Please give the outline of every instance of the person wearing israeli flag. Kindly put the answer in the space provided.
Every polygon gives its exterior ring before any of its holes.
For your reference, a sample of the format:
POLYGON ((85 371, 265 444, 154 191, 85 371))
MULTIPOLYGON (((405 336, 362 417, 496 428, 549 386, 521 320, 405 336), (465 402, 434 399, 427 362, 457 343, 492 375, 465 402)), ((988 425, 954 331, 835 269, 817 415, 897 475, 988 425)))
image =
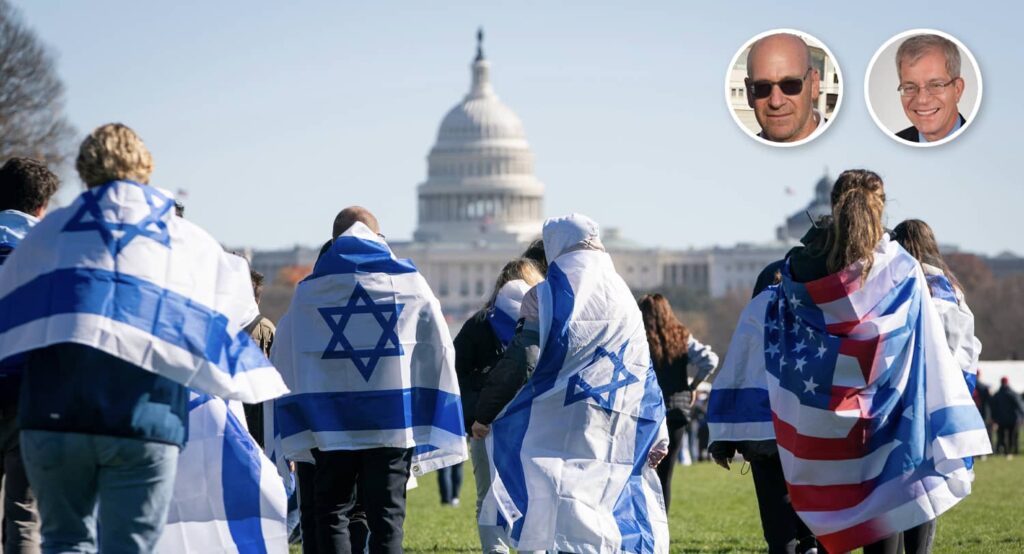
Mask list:
MULTIPOLYGON (((476 404, 489 374, 499 361, 512 340, 520 317, 520 306, 527 291, 544 279, 534 260, 524 258, 509 261, 500 272, 492 294, 486 305, 465 322, 454 340, 455 362, 463 404, 464 421, 468 430, 476 416, 476 404)), ((476 512, 479 518, 480 508, 491 482, 486 447, 483 440, 473 438, 469 442, 477 494, 476 512)), ((502 528, 496 525, 479 524, 478 528, 483 554, 505 554, 509 552, 508 539, 502 528)), ((444 502, 444 486, 442 486, 442 502, 444 502)))
MULTIPOLYGON (((668 551, 667 519, 659 480, 654 469, 667 452, 668 440, 663 399, 651 361, 641 313, 628 287, 616 271, 600 240, 597 224, 580 213, 547 220, 542 231, 548 265, 547 280, 529 291, 521 304, 522 329, 536 328, 540 349, 536 368, 497 418, 487 426, 480 409, 488 392, 484 387, 472 431, 477 438, 487 437, 492 483, 480 512, 480 524, 503 525, 516 548, 573 552, 600 552, 659 553, 668 551)), ((510 345, 504 358, 518 355, 510 345)))
POLYGON ((173 215, 174 200, 168 193, 147 184, 154 163, 142 140, 124 124, 108 124, 95 129, 82 143, 75 165, 87 188, 70 206, 52 211, 28 233, 0 270, 0 360, 29 351, 23 378, 19 408, 22 453, 31 486, 36 493, 42 522, 42 549, 47 552, 96 551, 97 537, 106 552, 151 552, 163 529, 175 482, 177 459, 188 432, 188 388, 250 402, 267 400, 287 391, 279 375, 241 327, 256 313, 245 260, 229 254, 199 227, 173 215))
POLYGON ((314 463, 314 500, 316 537, 306 537, 322 552, 352 552, 348 515, 358 500, 364 507, 370 532, 369 547, 372 552, 402 552, 405 493, 411 471, 416 476, 464 461, 467 455, 452 341, 438 301, 411 261, 396 259, 385 241, 374 215, 362 207, 342 209, 335 221, 332 244, 315 265, 312 274, 300 282, 288 310, 279 323, 271 357, 294 392, 275 401, 270 429, 276 459, 314 463))
MULTIPOLYGON (((31 490, 20 451, 19 431, 17 424, 18 397, 24 366, 24 357, 20 356, 0 362, 0 481, 4 482, 1 514, 4 524, 0 532, 4 536, 0 548, 7 552, 38 552, 40 540, 40 521, 35 495, 31 490)), ((0 169, 0 266, 45 213, 51 198, 59 188, 60 180, 41 162, 28 158, 15 157, 6 161, 0 169)))
POLYGON ((930 552, 929 523, 969 494, 971 478, 963 459, 991 451, 983 424, 943 334, 942 322, 929 298, 929 286, 917 261, 888 236, 882 224, 886 196, 880 176, 867 170, 847 170, 840 175, 832 192, 833 214, 830 231, 820 248, 803 248, 787 257, 779 283, 758 294, 743 311, 722 370, 714 384, 709 410, 713 442, 776 440, 791 505, 829 552, 844 552, 863 546, 866 554, 893 551, 903 535, 908 552, 930 552))
POLYGON ((973 394, 977 384, 977 373, 982 345, 980 341, 974 334, 974 316, 966 301, 964 293, 958 281, 941 256, 933 230, 926 222, 915 219, 902 221, 893 230, 893 238, 920 262, 927 281, 932 299, 942 321, 949 347, 964 374, 969 390, 973 394))

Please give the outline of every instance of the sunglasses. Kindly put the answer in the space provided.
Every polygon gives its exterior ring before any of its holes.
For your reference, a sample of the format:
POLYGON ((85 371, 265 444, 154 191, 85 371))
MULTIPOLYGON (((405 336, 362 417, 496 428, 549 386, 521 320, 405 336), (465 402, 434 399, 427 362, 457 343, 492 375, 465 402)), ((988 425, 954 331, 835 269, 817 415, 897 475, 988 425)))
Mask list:
POLYGON ((809 67, 802 78, 787 78, 777 82, 769 81, 757 81, 749 83, 747 86, 749 92, 754 99, 763 99, 770 96, 774 86, 778 85, 782 93, 787 96, 793 96, 798 95, 802 92, 804 83, 813 68, 809 67))

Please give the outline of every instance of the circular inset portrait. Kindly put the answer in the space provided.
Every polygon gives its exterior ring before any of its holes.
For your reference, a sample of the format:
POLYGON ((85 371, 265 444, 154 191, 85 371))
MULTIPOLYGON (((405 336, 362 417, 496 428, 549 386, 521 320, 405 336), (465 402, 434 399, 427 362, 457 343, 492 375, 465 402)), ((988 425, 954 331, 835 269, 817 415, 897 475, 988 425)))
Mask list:
POLYGON ((943 32, 930 29, 916 29, 895 35, 877 51, 869 64, 865 80, 865 97, 870 114, 880 129, 895 140, 916 147, 937 146, 953 140, 967 128, 976 116, 982 98, 982 81, 979 68, 972 54, 959 40, 943 32))
POLYGON ((825 131, 840 109, 842 97, 842 74, 833 54, 822 42, 808 33, 791 29, 774 29, 757 35, 745 43, 733 58, 726 76, 725 98, 732 117, 743 131, 761 142, 774 146, 795 146, 811 141, 825 131))

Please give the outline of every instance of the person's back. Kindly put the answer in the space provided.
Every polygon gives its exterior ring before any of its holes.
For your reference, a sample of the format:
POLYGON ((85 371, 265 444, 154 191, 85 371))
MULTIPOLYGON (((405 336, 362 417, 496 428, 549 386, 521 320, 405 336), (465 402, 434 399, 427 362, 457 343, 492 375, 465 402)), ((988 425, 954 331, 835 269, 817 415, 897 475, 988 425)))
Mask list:
POLYGON ((1003 383, 997 391, 992 397, 990 402, 992 418, 998 424, 1002 426, 1012 426, 1020 423, 1022 416, 1022 403, 1020 397, 1010 387, 1007 383, 1003 383))
MULTIPOLYGON (((0 533, 4 536, 0 548, 7 552, 38 552, 40 540, 39 528, 40 522, 35 496, 30 487, 22 458, 17 421, 18 397, 25 368, 26 356, 16 356, 0 361, 0 480, 4 481, 2 514, 5 523, 0 533)), ((43 163, 27 158, 10 158, 0 169, 0 268, 45 213, 51 198, 59 186, 59 180, 43 163)))
MULTIPOLYGON (((667 552, 667 523, 653 468, 667 451, 663 399, 653 372, 641 315, 633 297, 600 242, 596 224, 584 216, 576 214, 544 222, 543 238, 549 264, 547 280, 533 289, 537 299, 541 358, 525 385, 491 426, 490 437, 495 475, 479 521, 509 521, 510 537, 517 548, 574 551, 596 549, 667 552), (602 487, 580 487, 575 484, 600 482, 602 487)), ((528 318, 528 300, 524 298, 522 315, 528 318)))
POLYGON ((371 552, 401 552, 405 511, 405 488, 411 472, 419 475, 463 461, 467 457, 451 339, 437 300, 411 261, 396 259, 381 234, 375 217, 366 209, 352 206, 341 211, 335 220, 332 240, 314 266, 312 274, 298 284, 288 310, 278 324, 271 357, 292 391, 275 402, 273 419, 276 455, 291 461, 315 463, 312 470, 316 537, 304 538, 324 552, 350 552, 353 545, 348 523, 357 500, 365 508, 371 552))
POLYGON ((39 506, 44 551, 90 550, 101 542, 105 551, 151 552, 163 530, 173 490, 179 451, 187 436, 189 386, 198 392, 253 402, 269 399, 285 390, 279 375, 251 342, 227 331, 245 321, 247 311, 256 309, 249 290, 236 288, 246 263, 230 259, 218 242, 195 225, 174 217, 170 195, 147 184, 153 160, 138 135, 121 123, 98 127, 82 143, 75 166, 87 189, 68 206, 52 212, 29 232, 0 269, 0 358, 28 352, 19 402, 22 457, 39 506))

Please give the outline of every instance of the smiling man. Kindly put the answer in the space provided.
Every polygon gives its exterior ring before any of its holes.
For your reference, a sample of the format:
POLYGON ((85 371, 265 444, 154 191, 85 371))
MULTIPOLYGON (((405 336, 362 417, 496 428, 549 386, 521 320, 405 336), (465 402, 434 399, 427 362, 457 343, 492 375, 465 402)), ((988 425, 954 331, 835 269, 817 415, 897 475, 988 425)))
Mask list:
POLYGON ((756 119, 762 129, 758 136, 772 142, 795 142, 808 138, 824 124, 824 117, 813 107, 819 96, 820 82, 819 71, 812 66, 809 48, 800 37, 790 34, 780 33, 761 38, 752 45, 747 57, 747 77, 745 83, 748 104, 754 110, 756 119))
POLYGON ((899 46, 896 56, 896 64, 900 84, 898 88, 904 112, 913 125, 897 133, 897 137, 906 141, 916 143, 934 142, 955 134, 967 121, 959 112, 957 105, 964 91, 964 80, 960 77, 961 59, 958 47, 951 41, 938 35, 924 34, 910 37, 899 46))

